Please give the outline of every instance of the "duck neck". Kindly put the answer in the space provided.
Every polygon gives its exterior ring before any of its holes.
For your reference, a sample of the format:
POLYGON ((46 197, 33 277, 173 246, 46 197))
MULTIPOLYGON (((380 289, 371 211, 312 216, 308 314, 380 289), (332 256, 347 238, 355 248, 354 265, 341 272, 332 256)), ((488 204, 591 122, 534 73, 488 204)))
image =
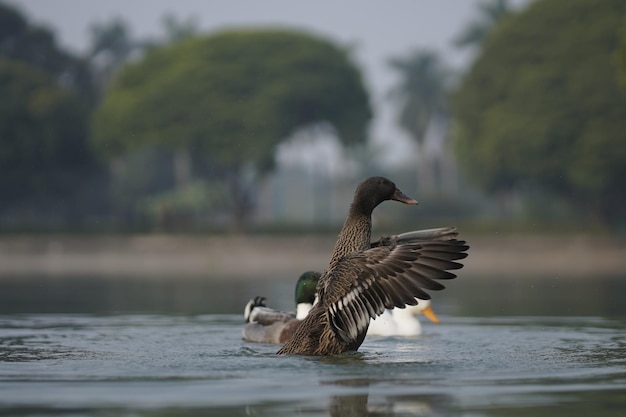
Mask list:
POLYGON ((349 214, 344 224, 338 237, 330 263, 332 265, 345 256, 351 253, 364 250, 370 247, 371 233, 372 224, 371 217, 371 210, 367 211, 360 210, 353 204, 350 208, 349 214))
POLYGON ((400 320, 411 321, 411 322, 416 320, 414 313, 408 308, 402 308, 404 309, 398 308, 394 309, 393 312, 394 318, 400 320))

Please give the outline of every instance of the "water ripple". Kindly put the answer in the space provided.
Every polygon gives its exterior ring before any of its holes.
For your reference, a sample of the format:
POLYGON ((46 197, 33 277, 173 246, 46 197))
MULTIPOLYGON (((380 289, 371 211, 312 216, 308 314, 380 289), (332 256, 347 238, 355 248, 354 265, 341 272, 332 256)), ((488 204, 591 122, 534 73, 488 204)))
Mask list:
MULTIPOLYGON (((105 415, 115 410, 128 415, 146 415, 151 410, 172 410, 183 415, 194 410, 207 415, 292 415, 295 403, 307 415, 429 415, 471 414, 482 415, 508 415, 515 408, 544 411, 546 404, 564 404, 601 399, 608 404, 625 404, 626 380, 626 340, 623 321, 597 318, 511 317, 477 318, 442 317, 444 325, 424 325, 425 335, 417 338, 367 338, 360 352, 328 357, 276 356, 277 345, 251 344, 241 341, 241 318, 237 315, 119 315, 107 316, 73 315, 0 316, 0 414, 41 414, 74 414, 57 410, 77 410, 76 415, 105 415)), ((568 408, 569 416, 589 415, 568 408)))

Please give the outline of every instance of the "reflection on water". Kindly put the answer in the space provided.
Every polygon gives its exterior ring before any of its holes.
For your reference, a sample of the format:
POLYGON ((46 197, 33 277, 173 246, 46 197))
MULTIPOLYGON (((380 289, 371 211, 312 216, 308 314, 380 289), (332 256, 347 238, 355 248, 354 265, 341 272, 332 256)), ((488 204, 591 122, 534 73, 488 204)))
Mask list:
POLYGON ((232 313, 243 311, 243 304, 258 292, 276 295, 276 299, 292 299, 293 284, 284 281, 273 282, 266 280, 251 282, 232 282, 204 277, 178 279, 174 278, 130 277, 21 276, 19 277, 0 277, 0 314, 13 313, 92 313, 105 314, 119 312, 145 312, 195 314, 210 313, 232 313))
MULTIPOLYGON (((257 294, 267 297, 271 305, 281 309, 293 309, 293 288, 296 278, 282 277, 271 279, 263 277, 248 281, 230 281, 216 277, 177 278, 127 277, 94 277, 32 276, 8 277, 0 277, 0 314, 15 313, 93 313, 104 314, 126 312, 174 313, 189 314, 240 313, 246 301, 257 294)), ((463 276, 446 284, 447 290, 433 294, 435 311, 460 316, 491 316, 514 315, 537 316, 583 316, 626 317, 626 277, 596 277, 568 279, 564 277, 472 277, 463 276)))
POLYGON ((462 277, 448 283, 446 291, 435 293, 433 305, 443 322, 438 325, 424 322, 424 334, 418 338, 368 338, 358 353, 320 358, 275 356, 276 346, 244 343, 240 337, 242 308, 247 299, 257 294, 266 296, 273 307, 291 309, 294 281, 289 277, 241 282, 211 277, 156 279, 149 277, 71 277, 24 276, 0 278, 0 415, 139 416, 417 416, 469 415, 474 416, 622 416, 626 405, 626 280, 617 276, 569 280, 562 277, 462 277))
POLYGON ((442 316, 442 325, 425 324, 425 334, 418 338, 367 338, 360 352, 325 358, 275 356, 276 346, 244 343, 240 338, 241 320, 240 315, 161 315, 151 314, 103 315, 0 315, 0 415, 143 416, 165 415, 204 416, 432 416, 457 415, 486 416, 621 416, 626 405, 626 337, 623 320, 573 317, 496 317, 486 318, 442 316))

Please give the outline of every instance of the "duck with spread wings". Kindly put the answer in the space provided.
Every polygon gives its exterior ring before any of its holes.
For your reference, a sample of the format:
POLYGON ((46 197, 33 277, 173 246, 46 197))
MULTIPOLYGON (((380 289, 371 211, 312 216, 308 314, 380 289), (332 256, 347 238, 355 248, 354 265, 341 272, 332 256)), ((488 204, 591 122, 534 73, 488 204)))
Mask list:
POLYGON ((445 287, 438 281, 457 277, 450 270, 460 269, 463 264, 456 262, 467 256, 468 246, 465 241, 457 239, 458 235, 455 228, 445 228, 414 232, 418 234, 419 238, 392 239, 379 245, 371 244, 372 214, 374 208, 384 201, 393 200, 408 204, 418 203, 401 192, 392 181, 382 177, 371 177, 361 183, 357 188, 345 222, 339 235, 328 266, 317 284, 318 301, 294 334, 277 353, 281 354, 330 355, 357 350, 363 342, 371 319, 383 313, 384 309, 399 308, 417 303, 416 297, 424 300, 432 298, 425 290, 440 290, 445 287))

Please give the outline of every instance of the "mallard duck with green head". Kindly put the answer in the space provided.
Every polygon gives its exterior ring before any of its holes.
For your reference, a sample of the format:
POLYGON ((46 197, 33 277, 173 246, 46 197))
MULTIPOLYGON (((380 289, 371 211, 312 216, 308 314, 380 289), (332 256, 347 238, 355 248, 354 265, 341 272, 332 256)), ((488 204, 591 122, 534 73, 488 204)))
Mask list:
POLYGON ((274 343, 283 343, 290 338, 311 309, 316 297, 316 287, 321 273, 314 271, 307 271, 302 274, 297 281, 295 291, 296 313, 284 312, 271 309, 266 306, 264 297, 256 297, 248 302, 244 310, 245 325, 242 330, 242 338, 249 342, 274 343))

